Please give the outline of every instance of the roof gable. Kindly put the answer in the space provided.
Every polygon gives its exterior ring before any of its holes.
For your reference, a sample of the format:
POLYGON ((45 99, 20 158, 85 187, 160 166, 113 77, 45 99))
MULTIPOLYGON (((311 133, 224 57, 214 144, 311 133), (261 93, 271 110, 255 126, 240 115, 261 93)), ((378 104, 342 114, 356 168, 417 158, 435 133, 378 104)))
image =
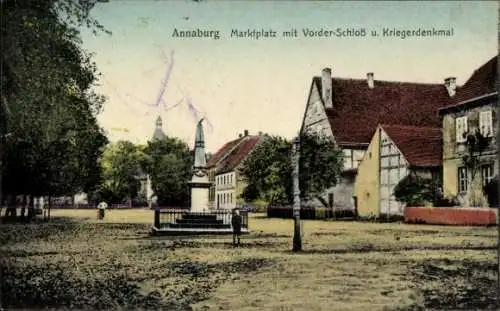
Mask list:
POLYGON ((488 61, 475 71, 463 86, 457 93, 457 95, 454 100, 455 103, 457 103, 472 99, 486 94, 492 93, 497 91, 496 86, 496 81, 498 77, 497 66, 497 55, 488 61))
POLYGON ((381 125, 381 127, 401 152, 410 166, 421 167, 438 167, 442 165, 442 132, 441 128, 431 127, 422 127, 403 125, 381 125))
POLYGON ((239 138, 231 141, 225 144, 214 154, 212 156, 208 161, 206 165, 207 168, 214 167, 236 147, 245 137, 241 137, 239 138))
MULTIPOLYGON (((332 82, 333 96, 333 109, 326 109, 332 131, 336 141, 339 145, 360 144, 369 144, 374 131, 380 123, 387 124, 401 124, 405 125, 438 127, 441 125, 438 113, 438 109, 445 106, 451 102, 448 92, 443 84, 435 84, 400 82, 384 81, 375 80, 373 89, 369 87, 367 81, 363 79, 353 79, 333 78, 332 82)), ((317 83, 321 84, 321 78, 315 77, 317 83)))
POLYGON ((458 90, 450 105, 444 107, 442 112, 450 108, 457 108, 462 106, 465 102, 497 92, 496 84, 498 79, 498 57, 495 56, 476 70, 473 73, 463 86, 458 90))
POLYGON ((216 174, 220 174, 232 171, 239 165, 240 165, 253 149, 259 142, 263 136, 246 136, 244 140, 239 144, 219 163, 216 174))

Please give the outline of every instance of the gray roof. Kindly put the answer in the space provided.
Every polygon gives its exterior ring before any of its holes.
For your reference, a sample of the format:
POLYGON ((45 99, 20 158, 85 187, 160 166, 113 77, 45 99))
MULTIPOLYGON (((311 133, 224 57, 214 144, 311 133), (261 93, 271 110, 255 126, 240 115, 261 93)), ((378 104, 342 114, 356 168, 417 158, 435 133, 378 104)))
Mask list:
POLYGON ((166 138, 166 136, 162 128, 162 120, 160 116, 157 117, 155 124, 156 126, 154 131, 153 133, 152 140, 162 140, 166 138))

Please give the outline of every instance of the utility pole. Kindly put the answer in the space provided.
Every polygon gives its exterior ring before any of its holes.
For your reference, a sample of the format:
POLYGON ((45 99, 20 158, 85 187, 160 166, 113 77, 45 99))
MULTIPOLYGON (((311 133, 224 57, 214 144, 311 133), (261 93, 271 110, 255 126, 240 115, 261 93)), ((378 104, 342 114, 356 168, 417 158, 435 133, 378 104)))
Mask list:
POLYGON ((293 245, 293 252, 298 252, 302 251, 302 246, 300 224, 300 211, 301 207, 300 202, 299 173, 300 144, 300 140, 299 137, 296 137, 293 142, 292 151, 292 163, 293 171, 292 175, 293 181, 293 195, 294 199, 293 206, 294 228, 293 245))

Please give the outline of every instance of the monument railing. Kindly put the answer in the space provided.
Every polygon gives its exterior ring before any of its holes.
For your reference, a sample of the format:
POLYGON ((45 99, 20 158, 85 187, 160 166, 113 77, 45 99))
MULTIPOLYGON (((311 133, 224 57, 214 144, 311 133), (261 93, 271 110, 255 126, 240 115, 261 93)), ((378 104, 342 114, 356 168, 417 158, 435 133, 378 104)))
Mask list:
MULTIPOLYGON (((192 212, 188 210, 184 209, 156 209, 154 223, 155 227, 160 228, 165 225, 169 224, 173 224, 177 222, 177 220, 186 219, 186 215, 187 216, 194 219, 199 218, 212 217, 220 221, 221 219, 223 224, 230 225, 231 221, 233 215, 231 210, 211 210, 196 212, 192 212)), ((245 211, 239 211, 242 218, 242 228, 248 229, 248 213, 245 211)))

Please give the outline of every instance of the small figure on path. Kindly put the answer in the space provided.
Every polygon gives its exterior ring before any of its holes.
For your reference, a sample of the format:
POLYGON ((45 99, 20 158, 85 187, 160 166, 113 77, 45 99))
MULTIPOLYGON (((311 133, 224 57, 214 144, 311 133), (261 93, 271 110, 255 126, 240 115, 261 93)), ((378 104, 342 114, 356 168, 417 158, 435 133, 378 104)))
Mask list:
POLYGON ((238 209, 234 209, 236 210, 233 210, 233 215, 231 221, 233 232, 233 245, 240 245, 240 239, 242 223, 242 217, 241 217, 238 209), (237 238, 237 243, 236 241, 237 238))
POLYGON ((98 219, 103 219, 105 216, 105 210, 106 210, 108 206, 106 202, 103 201, 99 203, 97 207, 98 209, 98 219))

